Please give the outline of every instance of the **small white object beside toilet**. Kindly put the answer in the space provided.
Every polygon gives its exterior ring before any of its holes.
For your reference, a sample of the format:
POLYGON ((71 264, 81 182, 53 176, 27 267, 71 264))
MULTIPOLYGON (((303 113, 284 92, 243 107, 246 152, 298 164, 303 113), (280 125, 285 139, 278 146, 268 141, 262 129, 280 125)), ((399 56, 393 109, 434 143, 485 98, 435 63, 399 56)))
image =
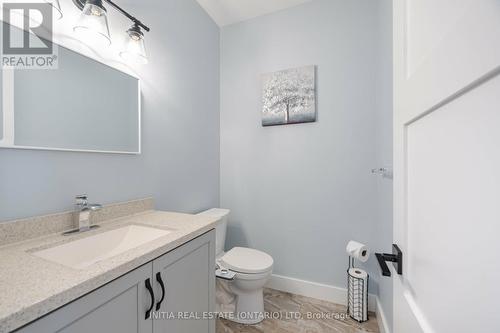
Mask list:
POLYGON ((241 247, 235 247, 227 252, 224 252, 224 248, 228 221, 229 210, 225 209, 214 208, 198 214, 214 216, 219 218, 219 222, 216 227, 216 265, 219 271, 227 272, 226 276, 235 277, 229 281, 224 281, 218 278, 217 289, 217 299, 219 312, 227 312, 229 308, 233 313, 229 316, 225 315, 225 318, 244 324, 256 324, 263 320, 264 314, 263 288, 271 276, 273 267, 273 258, 266 253, 253 249, 241 247))

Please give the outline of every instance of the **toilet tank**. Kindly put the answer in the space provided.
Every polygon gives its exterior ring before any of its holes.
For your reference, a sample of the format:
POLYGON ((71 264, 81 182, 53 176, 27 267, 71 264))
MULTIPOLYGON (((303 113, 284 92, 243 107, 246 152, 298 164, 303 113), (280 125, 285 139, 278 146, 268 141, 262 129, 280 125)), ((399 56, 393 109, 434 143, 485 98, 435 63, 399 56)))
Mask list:
POLYGON ((218 218, 219 220, 216 226, 216 257, 220 256, 224 251, 225 242, 228 219, 228 216, 231 210, 219 208, 213 208, 199 213, 196 215, 205 215, 218 218))

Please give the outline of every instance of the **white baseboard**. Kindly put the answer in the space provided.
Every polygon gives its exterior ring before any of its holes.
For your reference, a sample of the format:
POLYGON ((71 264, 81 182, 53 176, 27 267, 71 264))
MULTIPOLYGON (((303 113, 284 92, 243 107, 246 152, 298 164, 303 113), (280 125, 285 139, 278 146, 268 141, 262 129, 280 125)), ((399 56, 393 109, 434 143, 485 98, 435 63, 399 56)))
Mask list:
MULTIPOLYGON (((347 297, 347 289, 345 288, 329 285, 278 275, 273 274, 266 286, 266 287, 299 295, 323 300, 339 304, 346 305, 347 297)), ((368 300, 368 307, 369 311, 377 312, 377 296, 369 293, 368 300)))
POLYGON ((378 297, 376 299, 376 315, 380 333, 390 333, 390 331, 385 313, 378 297))

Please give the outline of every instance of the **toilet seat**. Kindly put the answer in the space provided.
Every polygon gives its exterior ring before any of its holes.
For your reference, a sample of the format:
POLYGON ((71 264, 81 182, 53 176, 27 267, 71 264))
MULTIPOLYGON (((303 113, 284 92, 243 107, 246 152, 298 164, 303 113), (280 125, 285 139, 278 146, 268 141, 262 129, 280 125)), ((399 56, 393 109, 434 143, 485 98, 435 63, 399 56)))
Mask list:
POLYGON ((222 256, 220 259, 221 266, 235 272, 246 274, 256 274, 268 272, 272 269, 273 263, 273 258, 269 255, 263 252, 254 249, 239 247, 235 247, 222 256))

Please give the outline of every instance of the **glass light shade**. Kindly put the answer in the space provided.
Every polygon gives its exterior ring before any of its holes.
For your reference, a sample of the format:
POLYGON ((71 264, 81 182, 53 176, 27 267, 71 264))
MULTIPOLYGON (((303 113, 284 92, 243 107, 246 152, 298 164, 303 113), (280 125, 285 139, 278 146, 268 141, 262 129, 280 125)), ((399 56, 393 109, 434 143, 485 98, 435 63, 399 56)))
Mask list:
POLYGON ((124 60, 129 63, 140 64, 147 64, 148 62, 145 47, 143 34, 138 27, 133 27, 128 30, 125 43, 124 48, 120 53, 120 57, 124 60))
POLYGON ((51 4, 53 11, 54 15, 54 19, 55 18, 58 20, 62 19, 63 15, 60 4, 59 0, 43 0, 47 3, 51 4))
POLYGON ((79 18, 73 29, 79 38, 87 44, 99 46, 109 46, 111 42, 106 12, 106 10, 102 5, 102 1, 88 0, 85 5, 79 18))

